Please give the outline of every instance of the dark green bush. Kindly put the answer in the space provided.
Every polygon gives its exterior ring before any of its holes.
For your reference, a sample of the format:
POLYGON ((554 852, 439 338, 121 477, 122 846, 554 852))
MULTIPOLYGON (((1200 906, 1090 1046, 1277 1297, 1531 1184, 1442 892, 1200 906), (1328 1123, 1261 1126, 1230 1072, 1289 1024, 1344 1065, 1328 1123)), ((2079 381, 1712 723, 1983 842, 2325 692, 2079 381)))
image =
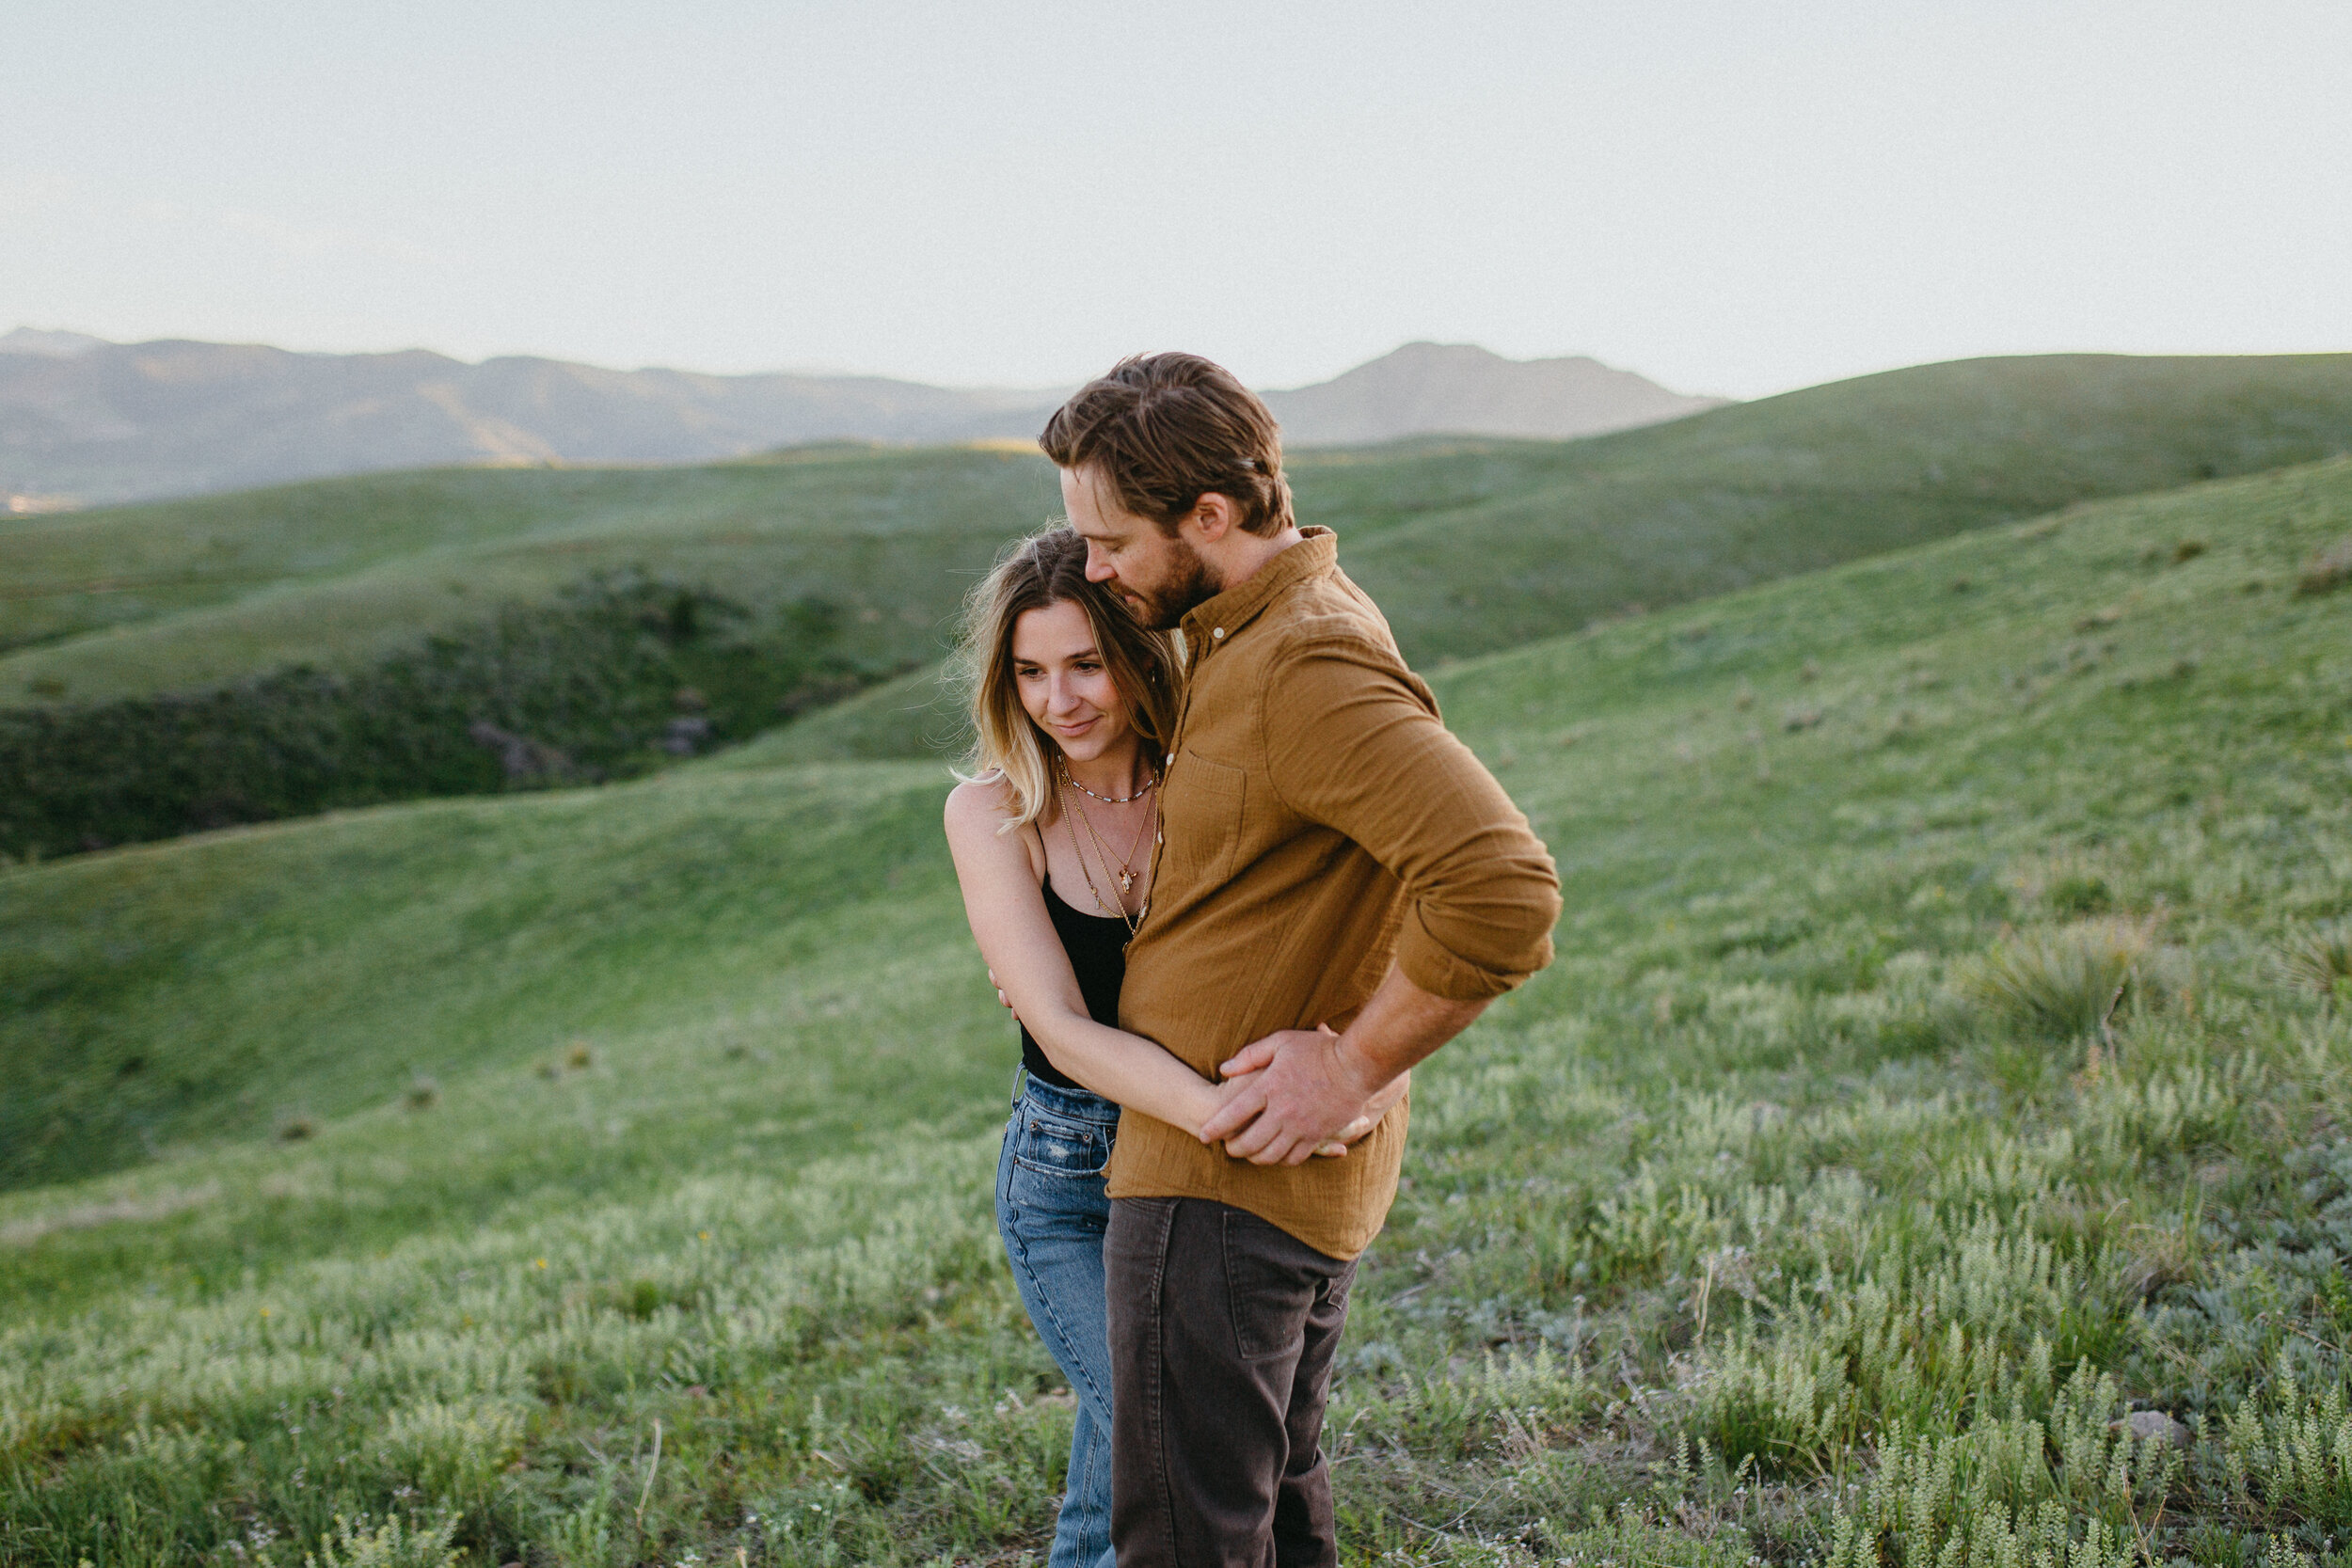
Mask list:
POLYGON ((836 651, 836 613, 819 599, 756 611, 707 588, 631 576, 593 578, 546 604, 507 606, 478 626, 430 639, 356 675, 293 668, 211 690, 0 713, 0 855, 48 856, 232 825, 424 796, 486 793, 621 777, 755 734, 890 672, 860 669, 836 651))

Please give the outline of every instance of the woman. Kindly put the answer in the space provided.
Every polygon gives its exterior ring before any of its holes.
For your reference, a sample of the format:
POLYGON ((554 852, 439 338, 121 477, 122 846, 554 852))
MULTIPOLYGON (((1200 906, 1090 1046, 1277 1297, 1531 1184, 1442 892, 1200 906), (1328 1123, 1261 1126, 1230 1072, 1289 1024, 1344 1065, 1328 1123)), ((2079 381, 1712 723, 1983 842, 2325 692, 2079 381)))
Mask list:
POLYGON ((1077 1399, 1067 1484, 1048 1568, 1108 1568, 1110 1554, 1110 1393, 1102 1245, 1110 1209, 1104 1176, 1122 1104, 1198 1133, 1225 1094, 1153 1043, 1115 1027, 1124 952, 1148 903, 1157 820, 1157 762, 1173 732, 1180 669, 1172 638, 1143 629, 1086 575, 1086 545, 1071 530, 1057 528, 1022 542, 975 591, 968 605, 961 657, 976 737, 967 774, 946 801, 946 825, 972 929, 1008 1003, 1022 1022, 1023 1078, 1000 1153, 996 1196, 998 1225, 1025 1307, 1077 1399))

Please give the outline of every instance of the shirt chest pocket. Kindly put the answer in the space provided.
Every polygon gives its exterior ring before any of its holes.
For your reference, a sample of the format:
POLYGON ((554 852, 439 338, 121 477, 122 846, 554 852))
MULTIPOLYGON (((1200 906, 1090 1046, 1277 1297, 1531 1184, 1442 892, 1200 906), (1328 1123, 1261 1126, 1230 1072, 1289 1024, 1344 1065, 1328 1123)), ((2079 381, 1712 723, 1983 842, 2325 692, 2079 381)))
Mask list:
POLYGON ((1175 764, 1164 791, 1161 887, 1171 892, 1218 884, 1231 876, 1243 834, 1247 775, 1242 769, 1186 752, 1175 764))

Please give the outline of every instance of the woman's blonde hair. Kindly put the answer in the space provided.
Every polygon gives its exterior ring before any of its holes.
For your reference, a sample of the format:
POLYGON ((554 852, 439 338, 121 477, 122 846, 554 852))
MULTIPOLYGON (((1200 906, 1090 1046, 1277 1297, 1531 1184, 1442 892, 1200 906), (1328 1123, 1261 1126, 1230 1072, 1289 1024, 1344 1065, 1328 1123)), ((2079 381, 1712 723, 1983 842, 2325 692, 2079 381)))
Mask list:
POLYGON ((1011 791, 1016 810, 1000 832, 1025 826, 1041 815, 1052 799, 1054 777, 1047 747, 1051 743, 1030 718, 1016 690, 1011 646, 1016 624, 1024 613, 1058 603, 1076 603, 1086 615, 1106 671, 1126 703, 1126 717, 1153 763, 1173 733, 1180 667, 1177 642, 1171 635, 1145 629, 1086 574, 1087 547, 1069 527, 1057 527, 1026 538, 1010 548, 966 599, 959 648, 950 669, 966 692, 975 740, 958 775, 968 783, 999 776, 1011 791))

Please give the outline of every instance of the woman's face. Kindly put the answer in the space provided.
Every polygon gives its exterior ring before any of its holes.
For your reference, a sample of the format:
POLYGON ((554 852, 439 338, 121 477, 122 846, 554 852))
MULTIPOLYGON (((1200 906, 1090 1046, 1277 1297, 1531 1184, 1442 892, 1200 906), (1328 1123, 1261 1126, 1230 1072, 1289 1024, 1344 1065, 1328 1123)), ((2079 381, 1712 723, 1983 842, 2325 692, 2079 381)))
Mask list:
POLYGON ((1079 604, 1064 601, 1024 612, 1015 622, 1011 638, 1012 673, 1023 705, 1032 721, 1073 760, 1085 761, 1100 756, 1131 735, 1126 704, 1104 661, 1087 615, 1079 604))

